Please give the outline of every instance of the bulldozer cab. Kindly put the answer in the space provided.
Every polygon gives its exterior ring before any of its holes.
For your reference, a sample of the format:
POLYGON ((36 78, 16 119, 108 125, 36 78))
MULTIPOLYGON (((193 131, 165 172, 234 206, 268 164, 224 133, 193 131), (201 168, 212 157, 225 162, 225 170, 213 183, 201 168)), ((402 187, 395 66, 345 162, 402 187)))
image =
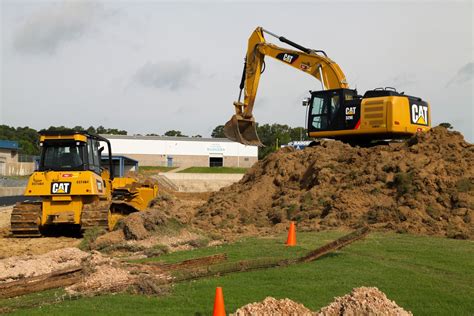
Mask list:
POLYGON ((307 128, 308 132, 319 131, 325 131, 342 130, 350 128, 354 128, 357 123, 360 112, 360 97, 358 95, 356 90, 346 89, 335 89, 331 90, 327 90, 311 92, 311 96, 307 102, 306 100, 303 104, 308 106, 308 117, 307 128))
POLYGON ((110 142, 106 139, 97 135, 93 135, 80 131, 65 130, 61 131, 40 131, 40 147, 42 148, 38 171, 91 171, 101 176, 104 167, 108 169, 110 174, 110 178, 113 179, 113 169, 110 162, 107 166, 101 166, 101 154, 105 147, 100 147, 100 142, 105 142, 108 147, 109 158, 111 158, 111 149, 110 142))

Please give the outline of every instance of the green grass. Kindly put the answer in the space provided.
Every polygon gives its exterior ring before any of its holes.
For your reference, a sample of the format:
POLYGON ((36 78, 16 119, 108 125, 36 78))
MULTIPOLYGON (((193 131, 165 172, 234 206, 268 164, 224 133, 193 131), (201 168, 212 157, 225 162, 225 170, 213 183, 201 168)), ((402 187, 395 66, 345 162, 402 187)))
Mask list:
MULTIPOLYGON (((373 233, 364 239, 314 262, 286 267, 232 274, 173 285, 170 295, 158 297, 121 294, 68 300, 52 305, 45 305, 39 308, 17 310, 14 315, 87 315, 91 314, 106 315, 150 314, 169 315, 211 315, 215 286, 223 286, 226 309, 228 313, 247 303, 259 301, 268 296, 279 298, 287 297, 302 303, 313 311, 332 302, 334 296, 341 296, 360 286, 376 286, 401 306, 417 315, 472 315, 474 311, 474 251, 473 241, 383 233, 373 233)), ((169 262, 226 252, 230 261, 266 257, 293 258, 345 234, 337 232, 298 233, 298 246, 289 249, 282 244, 286 237, 256 239, 250 238, 232 244, 174 253, 148 260, 161 260, 169 262)), ((0 305, 18 306, 19 302, 32 302, 32 294, 24 298, 0 300, 0 305)), ((48 292, 50 297, 54 297, 54 293, 48 292)))
POLYGON ((156 166, 139 166, 139 172, 143 173, 162 172, 167 172, 177 168, 177 167, 156 166))
POLYGON ((191 167, 177 172, 180 173, 214 173, 240 174, 244 174, 247 170, 247 168, 229 167, 191 167))

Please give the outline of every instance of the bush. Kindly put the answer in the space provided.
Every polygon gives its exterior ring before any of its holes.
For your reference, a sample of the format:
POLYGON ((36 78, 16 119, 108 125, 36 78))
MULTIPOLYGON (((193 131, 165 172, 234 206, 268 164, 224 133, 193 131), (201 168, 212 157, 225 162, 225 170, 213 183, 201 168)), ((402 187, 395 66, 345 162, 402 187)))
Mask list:
POLYGON ((407 194, 412 193, 414 188, 413 185, 413 175, 411 172, 407 173, 403 172, 398 172, 394 177, 393 185, 397 190, 397 192, 399 196, 407 194))
POLYGON ((92 245, 98 237, 106 233, 106 231, 102 228, 98 227, 95 227, 88 229, 84 232, 82 241, 81 242, 78 247, 80 249, 85 251, 90 250, 92 249, 92 245))

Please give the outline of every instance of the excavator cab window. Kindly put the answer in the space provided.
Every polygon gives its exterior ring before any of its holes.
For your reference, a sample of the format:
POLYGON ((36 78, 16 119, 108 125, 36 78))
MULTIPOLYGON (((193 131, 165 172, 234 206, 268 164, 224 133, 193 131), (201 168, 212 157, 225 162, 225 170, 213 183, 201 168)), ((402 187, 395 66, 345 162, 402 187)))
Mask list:
POLYGON ((321 96, 315 96, 312 100, 311 104, 310 113, 310 126, 314 129, 322 130, 327 129, 328 123, 328 116, 327 118, 328 109, 327 102, 325 102, 325 98, 321 96))
POLYGON ((334 122, 341 106, 341 92, 338 88, 338 90, 332 90, 320 91, 313 93, 312 98, 310 105, 309 118, 309 130, 331 130, 332 121, 334 122))

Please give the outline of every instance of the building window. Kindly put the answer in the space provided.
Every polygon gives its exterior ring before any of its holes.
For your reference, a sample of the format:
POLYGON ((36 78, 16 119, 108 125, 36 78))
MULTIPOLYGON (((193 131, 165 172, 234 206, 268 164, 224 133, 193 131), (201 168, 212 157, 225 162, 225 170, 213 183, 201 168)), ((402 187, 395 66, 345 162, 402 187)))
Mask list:
POLYGON ((245 161, 249 161, 249 157, 245 157, 244 160, 245 161))
POLYGON ((11 151, 11 157, 13 160, 16 156, 17 152, 15 151, 11 151))

